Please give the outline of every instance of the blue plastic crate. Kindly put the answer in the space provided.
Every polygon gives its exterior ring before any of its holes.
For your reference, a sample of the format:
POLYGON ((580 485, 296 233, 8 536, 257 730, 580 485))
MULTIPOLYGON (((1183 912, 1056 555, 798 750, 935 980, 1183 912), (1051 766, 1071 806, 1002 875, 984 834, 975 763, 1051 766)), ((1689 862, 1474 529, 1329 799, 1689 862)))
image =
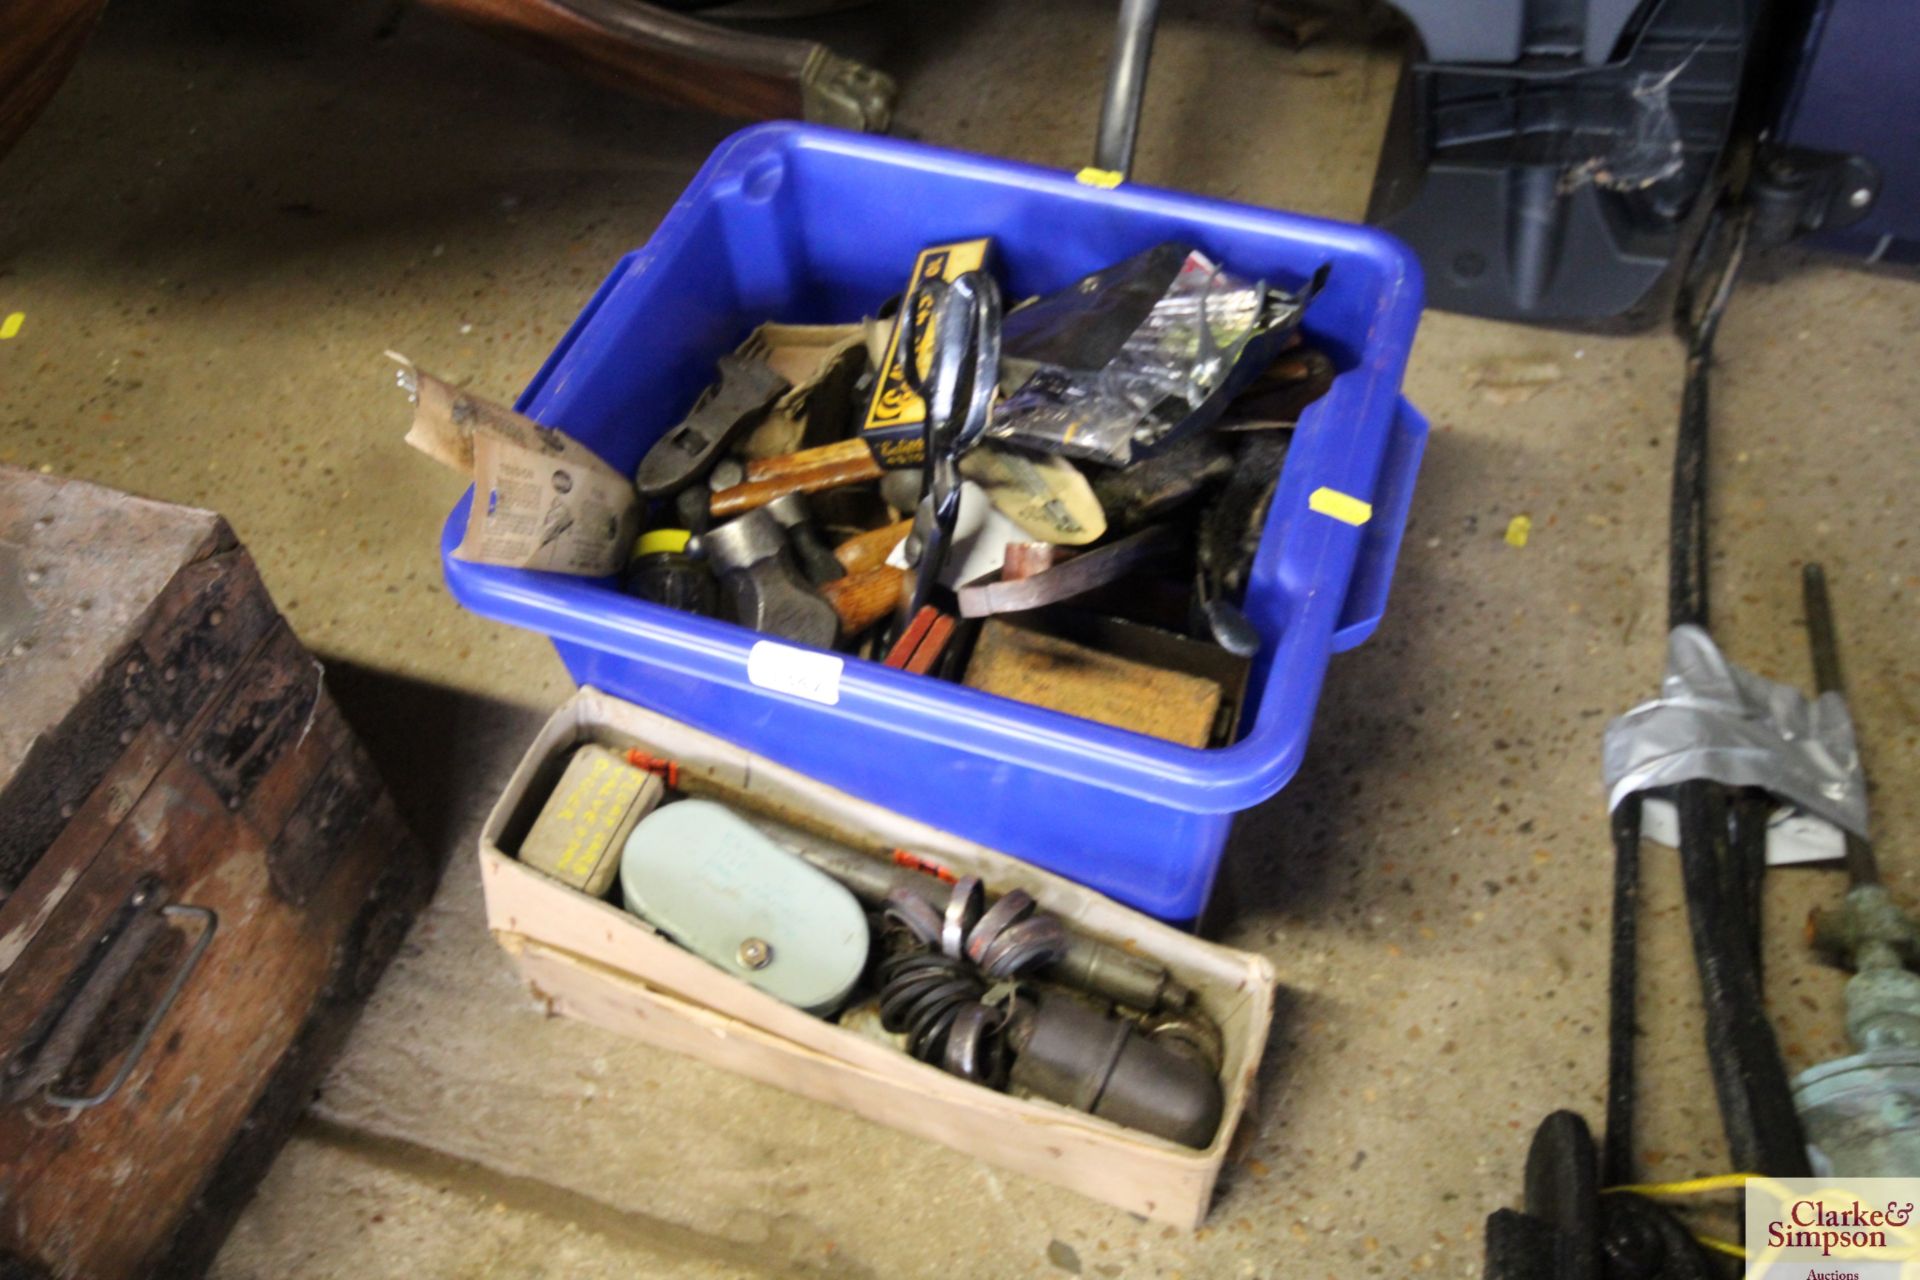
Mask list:
POLYGON ((1244 608, 1266 641, 1253 669, 1241 740, 1220 749, 1192 749, 848 657, 831 705, 755 685, 748 656, 764 636, 627 597, 612 582, 470 564, 452 558, 472 495, 462 498, 444 527, 443 562, 451 593, 475 613, 549 634, 574 678, 728 738, 857 794, 1074 878, 1163 919, 1192 920, 1204 905, 1234 814, 1273 795, 1298 770, 1330 654, 1364 641, 1382 616, 1427 428, 1398 392, 1421 306, 1420 269, 1403 245, 1374 230, 1142 187, 1094 188, 1056 171, 892 140, 784 123, 746 129, 720 146, 644 247, 622 259, 519 400, 523 413, 566 430, 627 472, 712 379, 714 361, 762 321, 852 321, 897 292, 923 246, 986 234, 996 237, 1009 298, 1046 292, 1167 239, 1188 239, 1239 274, 1293 286, 1330 261, 1330 283, 1306 314, 1306 330, 1341 369, 1329 393, 1302 415, 1254 569, 1244 608), (1361 522, 1329 493, 1371 504, 1361 522))

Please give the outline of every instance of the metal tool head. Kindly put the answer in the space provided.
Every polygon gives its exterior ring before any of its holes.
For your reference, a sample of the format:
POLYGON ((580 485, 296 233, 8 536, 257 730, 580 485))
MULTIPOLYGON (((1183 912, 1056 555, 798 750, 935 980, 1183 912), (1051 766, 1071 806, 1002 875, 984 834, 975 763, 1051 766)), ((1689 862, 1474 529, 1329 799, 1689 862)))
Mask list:
POLYGON ((718 360, 718 381, 703 394, 686 419, 666 432, 648 451, 635 474, 635 486, 642 497, 663 497, 677 493, 702 477, 743 433, 762 419, 774 401, 791 385, 763 362, 731 354, 718 360))
POLYGON ((813 516, 806 495, 796 492, 782 495, 767 503, 762 509, 768 512, 782 527, 790 529, 807 523, 813 516))
POLYGON ((846 577, 846 570, 820 538, 811 504, 805 494, 794 492, 775 498, 763 508, 784 531, 790 547, 804 575, 816 585, 846 577))
POLYGON ((760 508, 712 529, 704 537, 705 550, 716 570, 723 573, 747 568, 780 552, 786 544, 781 525, 765 508, 760 508))
POLYGON ((839 633, 838 613, 802 576, 789 549, 786 533, 773 516, 761 507, 707 532, 704 541, 708 556, 719 576, 730 619, 749 629, 822 648, 831 647, 839 633))

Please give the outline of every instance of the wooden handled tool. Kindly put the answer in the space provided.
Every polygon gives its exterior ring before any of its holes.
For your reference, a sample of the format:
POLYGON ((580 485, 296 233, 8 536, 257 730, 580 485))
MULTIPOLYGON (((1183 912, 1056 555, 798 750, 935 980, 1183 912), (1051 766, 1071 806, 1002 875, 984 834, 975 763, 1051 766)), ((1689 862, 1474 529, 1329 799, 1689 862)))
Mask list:
POLYGON ((872 458, 870 448, 860 439, 849 439, 830 444, 765 458, 747 459, 744 465, 744 480, 753 482, 780 478, 838 464, 872 458))
POLYGON ((911 533, 913 521, 908 519, 857 535, 840 544, 834 551, 835 557, 848 573, 857 573, 883 565, 895 547, 911 533))
POLYGON ((909 584, 909 575, 904 571, 885 564, 823 584, 817 588, 839 616, 843 636, 856 636, 892 614, 909 584))
POLYGON ((809 494, 882 478, 883 470, 863 441, 852 440, 773 458, 748 462, 745 483, 712 493, 709 509, 715 519, 731 518, 791 493, 809 494))

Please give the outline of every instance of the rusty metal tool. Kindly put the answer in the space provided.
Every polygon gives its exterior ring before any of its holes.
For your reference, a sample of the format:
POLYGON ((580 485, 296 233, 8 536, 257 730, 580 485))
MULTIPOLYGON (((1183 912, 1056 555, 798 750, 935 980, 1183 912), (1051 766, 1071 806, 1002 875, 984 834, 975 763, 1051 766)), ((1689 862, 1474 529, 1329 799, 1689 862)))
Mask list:
POLYGON ((687 417, 658 440, 643 458, 635 476, 635 487, 642 497, 668 497, 703 477, 730 445, 763 417, 777 397, 788 388, 788 381, 761 362, 727 354, 718 361, 719 380, 703 394, 687 417))
MULTIPOLYGON (((1855 1053, 1816 1065, 1793 1081, 1795 1103, 1821 1167, 1844 1177, 1908 1177, 1920 1172, 1920 1124, 1914 1103, 1920 1096, 1920 975, 1913 970, 1920 957, 1920 921, 1902 909, 1881 880, 1875 849, 1869 839, 1847 831, 1844 842, 1850 887, 1838 911, 1814 910, 1808 921, 1808 937, 1816 949, 1854 972, 1845 987, 1846 1029, 1855 1053)), ((1803 568, 1804 608, 1818 692, 1845 696, 1832 608, 1823 567, 1811 562, 1803 568)))
POLYGON ((811 582, 820 585, 846 576, 847 571, 822 540, 806 497, 798 492, 782 496, 767 504, 766 509, 784 529, 790 546, 803 572, 811 582))
POLYGON ((1098 549, 1083 552, 1038 573, 1012 581, 1001 581, 960 588, 957 593, 961 617, 980 617, 1034 609, 1068 600, 1110 583, 1142 567, 1166 559, 1183 549, 1187 540, 1179 530, 1168 524, 1154 525, 1098 549))
POLYGON ((731 619, 750 629, 823 648, 831 647, 838 634, 839 618, 833 606, 807 583, 795 565, 783 531, 771 515, 760 509, 710 530, 703 542, 720 583, 731 619))

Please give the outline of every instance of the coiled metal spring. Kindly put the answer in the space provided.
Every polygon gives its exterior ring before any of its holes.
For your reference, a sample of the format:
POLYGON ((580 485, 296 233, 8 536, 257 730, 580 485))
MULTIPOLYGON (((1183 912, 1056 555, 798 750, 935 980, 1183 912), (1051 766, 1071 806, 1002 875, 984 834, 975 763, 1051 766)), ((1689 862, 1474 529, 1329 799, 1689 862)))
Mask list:
POLYGON ((1033 898, 1022 890, 1011 890, 987 908, 981 880, 970 875, 954 883, 943 911, 915 892, 897 890, 889 896, 882 918, 886 952, 878 967, 880 1020, 885 1030, 906 1036, 908 1053, 960 1077, 996 1088, 1004 1087, 1010 1055, 1004 1035, 1021 998, 1016 978, 1023 973, 1057 962, 1066 952, 1068 936, 1057 918, 1037 911, 1033 898))

